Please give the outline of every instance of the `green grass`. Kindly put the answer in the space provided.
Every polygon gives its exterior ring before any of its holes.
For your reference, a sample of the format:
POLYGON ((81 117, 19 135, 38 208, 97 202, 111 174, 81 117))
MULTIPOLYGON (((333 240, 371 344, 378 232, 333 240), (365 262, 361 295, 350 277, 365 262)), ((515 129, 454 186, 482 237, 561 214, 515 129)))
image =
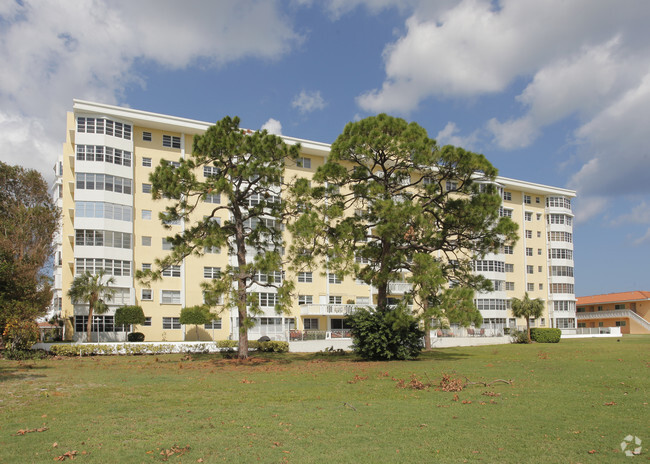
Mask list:
POLYGON ((349 355, 343 357, 315 355, 270 355, 246 366, 211 355, 195 355, 185 360, 182 355, 80 358, 24 362, 0 360, 0 463, 51 462, 68 451, 77 450, 76 463, 163 462, 162 451, 189 446, 188 452, 171 454, 168 462, 289 462, 293 463, 354 462, 437 462, 588 463, 646 461, 650 452, 650 337, 626 336, 619 342, 615 339, 562 340, 559 344, 509 345, 439 349, 411 362, 362 362, 349 355), (420 391, 398 388, 395 379, 410 380, 412 375, 438 385, 443 373, 465 376, 474 381, 513 379, 513 385, 471 386, 456 394, 432 389, 420 391), (619 446, 628 433, 640 437, 644 443, 643 455, 626 459, 619 446), (48 430, 17 435, 17 431, 43 428, 48 430))

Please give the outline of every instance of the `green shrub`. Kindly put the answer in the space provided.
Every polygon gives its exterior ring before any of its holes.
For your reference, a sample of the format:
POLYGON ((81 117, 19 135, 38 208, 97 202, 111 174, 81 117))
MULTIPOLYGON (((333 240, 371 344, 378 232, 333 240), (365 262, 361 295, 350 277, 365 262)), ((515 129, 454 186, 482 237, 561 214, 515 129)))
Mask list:
POLYGON ((540 343, 559 343, 561 336, 561 330, 554 328, 531 328, 531 340, 540 343))
POLYGON ((288 352, 289 348, 289 343, 285 341, 266 341, 264 342, 258 342, 259 346, 258 350, 261 352, 268 352, 283 353, 288 352))
POLYGON ((263 343, 256 340, 249 340, 249 350, 259 350, 260 348, 260 343, 263 343))
POLYGON ((37 324, 33 321, 29 320, 10 319, 8 322, 3 333, 3 339, 7 348, 15 350, 29 350, 31 346, 38 342, 39 338, 39 332, 37 324))
POLYGON ((527 332, 526 330, 521 331, 513 329, 510 334, 511 339, 512 343, 519 344, 523 344, 528 343, 528 339, 527 332))
POLYGON ((127 341, 130 342, 142 342, 145 340, 145 336, 143 333, 139 332, 132 332, 127 335, 127 341))
POLYGON ((417 321, 404 306, 399 305, 395 307, 379 308, 375 310, 359 309, 347 318, 350 325, 353 338, 353 350, 365 359, 378 360, 404 360, 416 358, 422 350, 424 333, 419 327, 417 321))
POLYGON ((4 359, 15 360, 33 360, 46 359, 48 356, 48 352, 44 350, 40 349, 36 350, 22 349, 15 349, 6 349, 3 353, 4 359))
POLYGON ((237 340, 220 340, 216 342, 218 348, 224 349, 225 348, 235 348, 239 345, 237 340))
POLYGON ((116 309, 115 316, 115 324, 120 325, 143 324, 146 319, 143 310, 140 306, 123 306, 116 309))

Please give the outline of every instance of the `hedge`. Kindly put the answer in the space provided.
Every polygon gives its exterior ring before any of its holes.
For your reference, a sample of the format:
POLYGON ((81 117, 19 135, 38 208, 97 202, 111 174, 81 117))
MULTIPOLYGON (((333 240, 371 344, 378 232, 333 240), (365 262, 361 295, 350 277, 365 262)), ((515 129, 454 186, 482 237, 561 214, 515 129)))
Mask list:
POLYGON ((554 328, 531 328, 531 340, 540 343, 559 343, 561 336, 561 330, 554 328))

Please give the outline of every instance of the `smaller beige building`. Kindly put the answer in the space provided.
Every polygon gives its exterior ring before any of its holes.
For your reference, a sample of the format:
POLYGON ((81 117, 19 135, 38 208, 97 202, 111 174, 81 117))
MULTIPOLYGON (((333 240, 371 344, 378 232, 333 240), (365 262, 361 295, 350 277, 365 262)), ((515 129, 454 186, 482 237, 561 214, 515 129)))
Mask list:
POLYGON ((626 334, 650 334, 650 291, 631 291, 626 292, 587 296, 577 298, 577 322, 579 328, 620 327, 621 333, 626 334))

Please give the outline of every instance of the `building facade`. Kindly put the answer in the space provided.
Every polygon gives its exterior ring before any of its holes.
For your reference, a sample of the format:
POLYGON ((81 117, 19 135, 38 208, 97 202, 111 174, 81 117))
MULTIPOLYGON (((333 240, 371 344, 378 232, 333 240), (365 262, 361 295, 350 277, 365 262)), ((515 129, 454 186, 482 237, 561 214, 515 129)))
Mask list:
MULTIPOLYGON (((210 123, 78 100, 67 117, 66 141, 57 164, 53 193, 62 211, 62 221, 56 241, 54 305, 66 321, 66 339, 83 340, 88 313, 87 304, 73 304, 66 294, 74 278, 85 271, 96 272, 101 269, 115 278, 115 295, 106 314, 94 316, 94 332, 103 341, 120 341, 126 338, 125 328, 115 326, 113 316, 116 308, 125 304, 138 304, 144 309, 147 322, 133 329, 144 333, 147 340, 174 341, 198 339, 219 340, 238 337, 236 308, 221 308, 220 319, 199 328, 181 326, 179 318, 181 308, 203 303, 200 281, 213 278, 227 265, 236 263, 226 250, 207 250, 203 257, 190 256, 180 264, 166 270, 161 280, 144 287, 134 276, 137 269, 146 270, 170 248, 165 238, 184 229, 185 223, 172 224, 171 230, 165 229, 157 216, 165 208, 166 200, 152 201, 149 175, 162 159, 172 162, 191 154, 193 135, 202 134, 210 123)), ((512 218, 519 226, 519 242, 475 263, 475 270, 494 282, 494 292, 476 295, 476 304, 484 319, 484 325, 503 328, 525 325, 525 321, 516 321, 509 310, 511 297, 521 298, 525 294, 545 300, 545 314, 533 324, 544 327, 575 328, 576 314, 574 284, 572 191, 498 176, 497 183, 503 199, 501 214, 512 218)), ((259 289, 260 306, 264 311, 250 331, 251 339, 266 335, 273 339, 285 339, 320 333, 328 337, 347 337, 345 316, 356 307, 374 304, 375 289, 352 278, 339 279, 333 274, 314 272, 295 275, 280 273, 272 278, 295 278, 296 293, 290 315, 279 316, 274 311, 275 297, 272 289, 259 289)), ((330 148, 328 144, 281 136, 287 144, 301 144, 301 159, 287 167, 286 178, 311 176, 325 162, 330 148)), ((390 286, 391 297, 399 298, 411 289, 407 282, 393 282, 390 286)), ((204 206, 206 214, 222 198, 208 195, 204 206)), ((196 175, 213 175, 209 171, 196 175)))
POLYGON ((577 320, 578 328, 585 329, 593 329, 613 327, 620 327, 621 334, 650 334, 650 292, 642 291, 624 292, 578 297, 577 302, 577 320))

